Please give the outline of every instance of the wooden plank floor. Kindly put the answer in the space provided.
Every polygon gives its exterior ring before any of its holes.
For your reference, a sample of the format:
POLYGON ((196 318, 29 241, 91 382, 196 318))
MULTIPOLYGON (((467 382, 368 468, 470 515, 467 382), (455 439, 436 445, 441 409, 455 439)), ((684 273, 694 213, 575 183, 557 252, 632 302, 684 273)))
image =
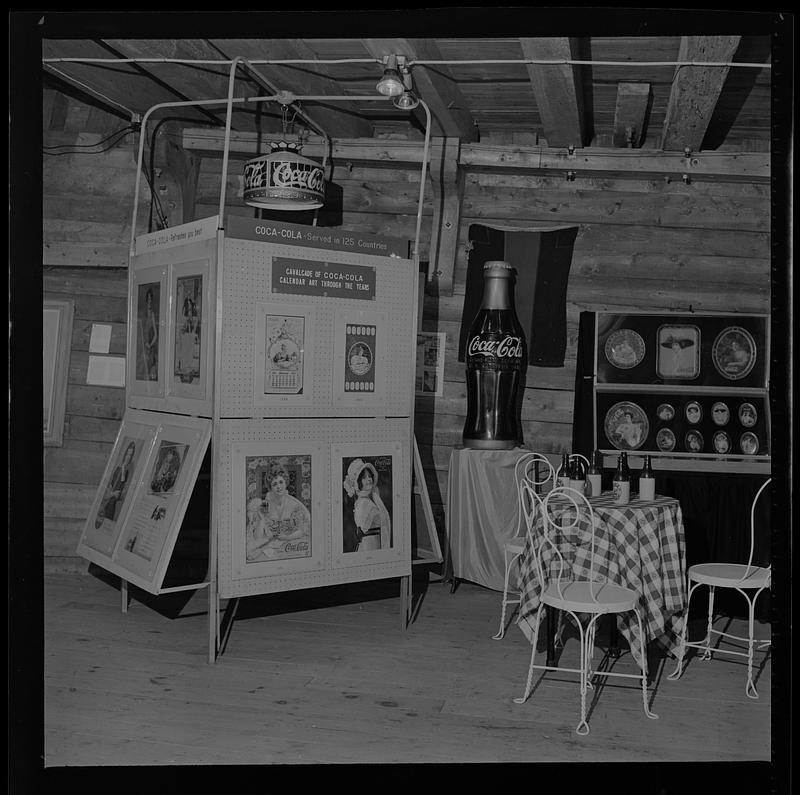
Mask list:
MULTIPOLYGON (((48 574, 45 578, 45 766, 262 764, 277 763, 406 763, 616 761, 737 761, 770 759, 770 659, 759 670, 757 702, 744 697, 744 663, 722 655, 707 663, 693 658, 679 682, 666 680, 674 664, 663 660, 655 669, 650 705, 661 719, 647 720, 636 680, 613 680, 601 689, 590 716, 591 734, 576 736, 580 693, 567 674, 549 674, 523 706, 512 701, 522 693, 531 647, 514 625, 502 641, 492 640, 499 617, 499 594, 464 581, 455 592, 424 573, 415 583, 415 600, 420 599, 413 625, 402 631, 397 580, 243 598, 226 647, 216 665, 207 662, 207 594, 153 597, 133 589, 130 610, 123 615, 115 580, 104 574, 48 574)), ((568 637, 563 658, 566 664, 578 644, 568 637)), ((633 670, 629 653, 620 657, 617 670, 633 670)), ((757 626, 759 637, 769 637, 769 625, 757 626)))

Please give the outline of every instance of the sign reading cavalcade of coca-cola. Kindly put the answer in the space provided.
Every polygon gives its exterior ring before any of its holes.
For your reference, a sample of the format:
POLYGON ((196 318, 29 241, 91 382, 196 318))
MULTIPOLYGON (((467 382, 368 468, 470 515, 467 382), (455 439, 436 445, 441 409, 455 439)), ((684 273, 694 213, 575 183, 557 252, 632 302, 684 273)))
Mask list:
POLYGON ((517 395, 523 370, 526 366, 526 345, 523 332, 515 312, 510 290, 513 273, 507 262, 489 261, 484 266, 484 292, 481 306, 470 328, 466 352, 467 400, 467 413, 463 434, 464 447, 484 449, 510 449, 521 443, 516 413, 517 395))

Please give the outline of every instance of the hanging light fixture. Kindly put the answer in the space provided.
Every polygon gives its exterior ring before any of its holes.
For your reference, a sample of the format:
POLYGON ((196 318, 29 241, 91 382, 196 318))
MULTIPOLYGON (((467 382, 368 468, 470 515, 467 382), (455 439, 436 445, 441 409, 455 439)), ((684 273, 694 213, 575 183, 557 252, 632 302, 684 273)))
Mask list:
POLYGON ((403 82, 403 93, 393 98, 392 103, 394 106, 402 110, 411 110, 415 108, 419 105, 419 100, 414 94, 412 88, 412 80, 410 70, 405 67, 402 74, 403 82))
POLYGON ((395 97, 403 94, 405 89, 401 75, 401 71, 405 65, 405 57, 392 54, 384 57, 384 70, 383 75, 376 85, 376 90, 384 96, 395 97))
MULTIPOLYGON (((324 169, 316 161, 303 157, 300 153, 302 146, 301 141, 291 142, 282 140, 271 144, 271 153, 247 161, 244 166, 244 178, 243 197, 246 204, 257 208, 277 210, 307 210, 321 208, 324 203, 324 169)), ((283 105, 283 136, 287 131, 287 106, 283 105)))

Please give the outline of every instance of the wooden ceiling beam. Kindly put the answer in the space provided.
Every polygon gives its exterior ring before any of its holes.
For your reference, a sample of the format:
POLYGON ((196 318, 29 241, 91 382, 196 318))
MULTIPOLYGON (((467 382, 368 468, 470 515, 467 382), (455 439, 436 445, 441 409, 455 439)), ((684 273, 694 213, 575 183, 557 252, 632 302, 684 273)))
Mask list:
MULTIPOLYGON (((285 90, 299 96, 343 96, 348 93, 335 81, 324 74, 327 67, 323 63, 316 67, 312 64, 285 65, 253 64, 253 68, 278 90, 285 90)), ((248 60, 316 60, 316 55, 302 39, 211 39, 210 43, 228 58, 232 59, 239 56, 248 60)), ((340 101, 325 104, 321 102, 305 103, 301 102, 304 111, 330 138, 347 138, 370 137, 374 131, 371 122, 360 116, 361 110, 355 103, 340 101)), ((242 76, 249 74, 249 70, 245 68, 239 70, 242 76)))
MULTIPOLYGON (((726 66, 677 66, 673 80, 662 132, 661 148, 666 151, 700 150, 708 127, 730 68, 726 66)), ((738 47, 741 36, 693 36, 681 38, 678 58, 680 62, 689 61, 730 62, 738 47)))
MULTIPOLYGON (((542 123, 544 136, 549 146, 572 146, 578 149, 584 145, 585 128, 584 107, 581 80, 581 67, 573 64, 527 64, 526 66, 542 123)), ((521 38, 520 43, 525 59, 548 60, 579 60, 578 39, 566 38, 521 38)))
MULTIPOLYGON (((446 65, 430 65, 418 64, 411 68, 414 93, 425 102, 431 113, 431 135, 436 137, 455 138, 469 142, 477 140, 478 130, 467 103, 446 65)), ((427 39, 363 39, 363 44, 372 56, 379 60, 390 54, 404 55, 408 61, 431 61, 444 60, 442 54, 433 40, 427 39)), ((425 124, 424 110, 420 108, 412 112, 424 128, 425 124)), ((376 68, 376 83, 381 73, 376 68)))

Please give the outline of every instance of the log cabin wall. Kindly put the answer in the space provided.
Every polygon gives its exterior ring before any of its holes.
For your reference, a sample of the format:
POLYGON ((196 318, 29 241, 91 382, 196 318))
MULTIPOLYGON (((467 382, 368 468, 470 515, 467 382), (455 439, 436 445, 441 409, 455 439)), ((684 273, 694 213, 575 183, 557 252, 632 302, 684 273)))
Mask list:
MULTIPOLYGON (((517 173, 501 166, 503 147, 514 149, 506 140, 495 145, 497 167, 464 168, 452 293, 429 283, 422 309, 422 330, 447 333, 444 395, 417 399, 415 429, 437 526, 443 534, 443 507, 450 450, 460 443, 466 401, 464 365, 457 361, 457 346, 465 288, 468 226, 473 223, 518 227, 578 226, 567 291, 567 349, 564 367, 528 369, 522 419, 526 447, 556 455, 570 448, 578 323, 580 311, 614 310, 768 312, 770 308, 770 190, 762 181, 672 181, 629 173, 612 176, 576 175, 575 179, 517 173)), ((44 290, 76 300, 63 447, 45 449, 45 551, 48 570, 86 569, 73 553, 124 411, 124 389, 86 386, 89 336, 93 322, 112 324, 111 354, 125 354, 127 255, 134 187, 136 151, 132 134, 106 152, 44 157, 44 290)), ((410 164, 336 162, 332 177, 343 204, 320 213, 318 223, 414 240, 420 169, 410 164)), ((193 197, 187 198, 186 181, 166 171, 155 188, 176 223, 217 214, 222 158, 220 153, 199 155, 193 197)), ((120 126, 120 120, 51 92, 45 92, 45 145, 94 144, 120 126)), ((241 159, 230 162, 226 211, 253 216, 241 197, 241 159)), ((434 215, 432 185, 427 186, 421 235, 420 260, 429 259, 434 215)), ((139 232, 147 231, 148 206, 140 203, 139 232)), ((181 136, 165 133, 176 146, 181 136)))

